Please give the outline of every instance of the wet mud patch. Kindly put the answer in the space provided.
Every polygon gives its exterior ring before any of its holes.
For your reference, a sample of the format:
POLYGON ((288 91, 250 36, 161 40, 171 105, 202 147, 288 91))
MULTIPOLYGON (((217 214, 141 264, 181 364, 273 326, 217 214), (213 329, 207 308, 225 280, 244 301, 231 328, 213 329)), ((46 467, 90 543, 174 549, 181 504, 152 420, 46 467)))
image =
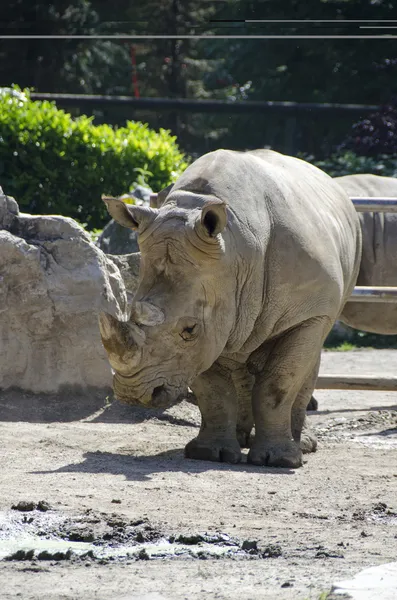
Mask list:
POLYGON ((366 446, 374 447, 397 448, 397 411, 393 410, 379 410, 377 411, 371 411, 361 416, 350 418, 346 417, 328 418, 327 421, 318 425, 314 428, 319 439, 325 439, 331 441, 342 442, 348 439, 366 446))
POLYGON ((281 549, 277 544, 261 545, 255 540, 241 540, 223 533, 202 533, 198 532, 174 534, 170 535, 157 526, 151 524, 147 518, 130 520, 118 514, 96 513, 89 508, 83 514, 71 516, 50 508, 46 502, 35 503, 28 501, 22 501, 7 511, 0 512, 0 560, 9 561, 80 561, 95 560, 101 563, 126 560, 177 559, 199 559, 203 560, 211 558, 248 559, 278 558, 283 554, 281 549))
POLYGON ((369 524, 377 524, 395 526, 397 525, 397 511, 387 506, 387 504, 383 502, 379 502, 375 504, 368 510, 360 510, 353 512, 352 518, 356 521, 361 521, 365 522, 369 524))

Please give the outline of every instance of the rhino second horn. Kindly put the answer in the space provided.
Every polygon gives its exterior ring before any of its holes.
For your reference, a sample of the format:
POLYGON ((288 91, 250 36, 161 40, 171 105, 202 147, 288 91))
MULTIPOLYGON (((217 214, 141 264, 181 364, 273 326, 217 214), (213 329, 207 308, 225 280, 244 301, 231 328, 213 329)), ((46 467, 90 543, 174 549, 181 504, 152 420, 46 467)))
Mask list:
POLYGON ((162 324, 164 322, 165 318, 163 311, 157 307, 148 302, 144 301, 139 301, 134 304, 132 311, 132 316, 138 324, 149 326, 153 326, 162 324))
POLYGON ((144 331, 136 324, 131 321, 129 323, 129 328, 130 334, 137 346, 141 347, 144 343, 146 339, 146 335, 144 331))
POLYGON ((146 339, 145 332, 134 323, 132 322, 127 323, 119 321, 110 314, 101 312, 99 315, 99 326, 101 335, 104 340, 117 340, 117 343, 122 346, 126 343, 129 348, 136 346, 141 347, 144 343, 146 339))

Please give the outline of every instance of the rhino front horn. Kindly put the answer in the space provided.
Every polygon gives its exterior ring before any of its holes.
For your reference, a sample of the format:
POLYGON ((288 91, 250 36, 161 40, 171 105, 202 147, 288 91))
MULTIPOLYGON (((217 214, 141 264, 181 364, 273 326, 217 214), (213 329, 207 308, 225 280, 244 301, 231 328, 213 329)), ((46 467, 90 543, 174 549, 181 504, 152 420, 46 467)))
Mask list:
POLYGON ((164 322, 165 318, 163 311, 161 309, 150 303, 145 301, 139 301, 134 304, 132 311, 132 318, 139 324, 149 326, 153 326, 162 324, 164 322))
POLYGON ((100 331, 102 338, 108 340, 114 335, 114 331, 118 323, 118 321, 111 315, 107 313, 101 312, 98 319, 100 331))

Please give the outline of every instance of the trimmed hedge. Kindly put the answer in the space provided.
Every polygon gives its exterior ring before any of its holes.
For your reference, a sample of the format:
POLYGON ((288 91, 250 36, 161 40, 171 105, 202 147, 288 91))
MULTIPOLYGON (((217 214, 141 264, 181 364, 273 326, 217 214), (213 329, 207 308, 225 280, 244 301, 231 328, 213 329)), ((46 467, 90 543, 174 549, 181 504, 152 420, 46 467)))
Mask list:
POLYGON ((127 122, 125 127, 115 129, 108 125, 93 125, 91 117, 84 116, 74 119, 67 113, 57 108, 55 103, 46 101, 31 101, 28 90, 21 91, 15 85, 12 89, 0 90, 0 184, 7 194, 15 196, 23 211, 35 214, 60 214, 74 218, 85 223, 91 229, 102 226, 110 219, 101 200, 101 194, 120 195, 129 191, 137 181, 145 184, 157 191, 171 183, 187 165, 185 158, 170 133, 162 128, 157 133, 141 122, 127 122))

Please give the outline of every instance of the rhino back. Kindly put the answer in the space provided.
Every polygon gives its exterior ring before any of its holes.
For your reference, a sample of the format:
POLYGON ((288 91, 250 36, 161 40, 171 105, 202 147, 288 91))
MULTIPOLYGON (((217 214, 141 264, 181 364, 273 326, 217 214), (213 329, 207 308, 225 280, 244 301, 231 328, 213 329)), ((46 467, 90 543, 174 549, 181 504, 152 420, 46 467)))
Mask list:
POLYGON ((354 175, 349 175, 333 178, 337 183, 342 186, 349 196, 365 197, 363 196, 374 197, 380 196, 391 197, 397 197, 397 178, 380 176, 371 174, 356 174, 354 175))
MULTIPOLYGON (((397 286, 397 213, 359 213, 363 244, 361 264, 357 282, 358 286, 397 286)), ((397 334, 397 304, 360 303, 355 302, 346 304, 340 319, 353 328, 380 334, 397 334)), ((368 174, 339 177, 334 179, 346 190, 349 196, 368 197, 397 197, 397 178, 384 177, 368 174)))

